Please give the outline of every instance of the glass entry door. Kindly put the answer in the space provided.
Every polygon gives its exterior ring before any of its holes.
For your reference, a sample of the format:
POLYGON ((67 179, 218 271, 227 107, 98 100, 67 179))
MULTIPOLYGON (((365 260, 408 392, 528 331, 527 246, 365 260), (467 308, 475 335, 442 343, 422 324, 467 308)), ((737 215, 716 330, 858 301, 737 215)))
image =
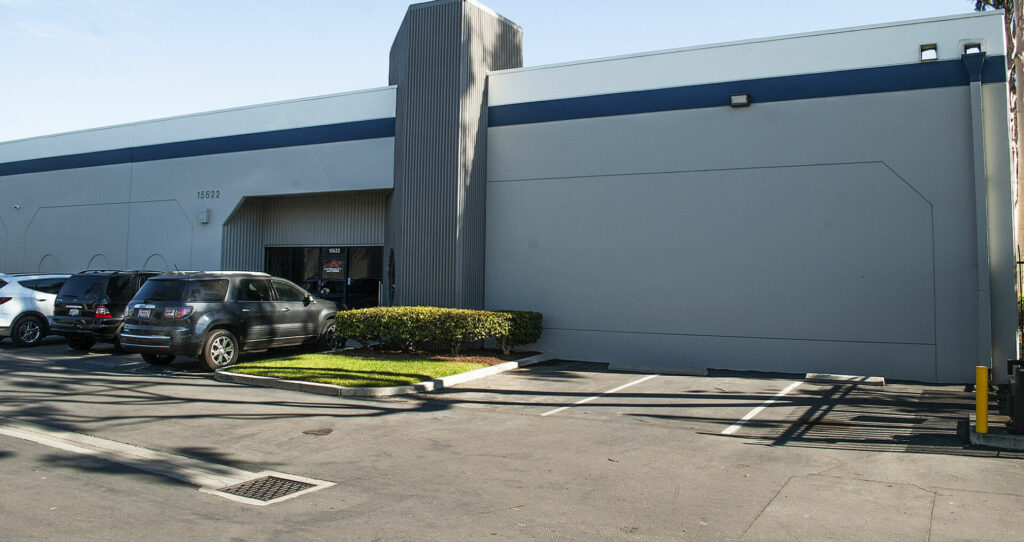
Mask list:
POLYGON ((365 247, 266 247, 265 252, 265 268, 267 273, 289 279, 316 295, 336 302, 348 308, 361 308, 379 305, 382 276, 382 262, 383 246, 365 247))

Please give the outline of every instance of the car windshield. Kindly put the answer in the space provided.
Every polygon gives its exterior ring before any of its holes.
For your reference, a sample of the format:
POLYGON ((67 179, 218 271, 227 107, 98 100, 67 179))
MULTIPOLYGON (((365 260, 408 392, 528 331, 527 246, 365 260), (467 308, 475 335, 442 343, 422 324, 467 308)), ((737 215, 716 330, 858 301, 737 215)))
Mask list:
POLYGON ((171 279, 166 280, 152 279, 145 283, 135 296, 134 300, 148 303, 165 301, 178 302, 216 302, 225 300, 228 287, 228 279, 189 280, 171 279))
POLYGON ((76 275, 69 278, 60 291, 61 297, 68 300, 72 300, 81 302, 98 300, 102 295, 106 293, 107 287, 108 276, 94 275, 76 275))

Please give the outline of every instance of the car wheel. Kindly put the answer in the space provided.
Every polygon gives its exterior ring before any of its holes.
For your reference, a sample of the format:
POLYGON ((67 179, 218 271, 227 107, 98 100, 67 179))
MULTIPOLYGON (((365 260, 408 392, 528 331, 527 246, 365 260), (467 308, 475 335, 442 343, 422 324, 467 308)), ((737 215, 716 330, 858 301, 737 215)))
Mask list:
POLYGON ((325 325, 319 341, 321 347, 326 350, 334 350, 341 347, 345 342, 339 338, 336 333, 336 323, 332 321, 325 325))
POLYGON ((71 335, 65 337, 66 342, 70 348, 77 351, 86 352, 94 345, 96 341, 90 337, 78 336, 69 336, 71 335))
POLYGON ((211 332, 203 346, 200 359, 212 371, 232 365, 236 362, 239 352, 239 346, 236 337, 230 332, 224 329, 218 329, 211 332))
POLYGON ((17 319, 12 327, 11 339, 17 346, 34 346, 40 343, 45 335, 43 322, 39 317, 31 315, 26 315, 17 319))
POLYGON ((176 356, 169 354, 163 354, 145 353, 141 355, 145 362, 151 365, 163 366, 172 362, 176 356))
POLYGON ((119 354, 124 353, 124 350, 121 343, 121 330, 119 329, 116 333, 113 338, 113 348, 115 353, 119 354))

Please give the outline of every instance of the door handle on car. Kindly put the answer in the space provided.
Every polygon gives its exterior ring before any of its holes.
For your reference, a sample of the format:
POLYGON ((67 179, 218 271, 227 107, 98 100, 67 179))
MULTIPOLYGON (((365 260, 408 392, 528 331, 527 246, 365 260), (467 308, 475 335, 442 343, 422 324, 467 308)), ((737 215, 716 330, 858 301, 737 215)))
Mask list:
POLYGON ((290 310, 290 308, 284 307, 286 308, 281 308, 281 311, 284 312, 289 312, 290 310))
POLYGON ((243 308, 242 307, 241 312, 251 312, 251 309, 247 308, 243 308))
POLYGON ((44 298, 37 298, 37 301, 44 302, 48 300, 44 298))

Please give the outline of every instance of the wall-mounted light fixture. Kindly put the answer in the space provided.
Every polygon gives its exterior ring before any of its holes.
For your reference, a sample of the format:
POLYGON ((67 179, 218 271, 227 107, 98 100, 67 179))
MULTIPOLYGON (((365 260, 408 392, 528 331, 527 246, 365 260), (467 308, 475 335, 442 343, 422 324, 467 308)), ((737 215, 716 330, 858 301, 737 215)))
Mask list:
POLYGON ((934 61, 938 60, 938 48, 937 44, 924 44, 920 46, 920 61, 934 61))
POLYGON ((198 212, 198 222, 201 224, 208 224, 210 220, 210 208, 201 208, 198 212))
POLYGON ((749 94, 738 94, 730 96, 730 105, 735 108, 742 107, 746 107, 750 105, 750 98, 749 94))

